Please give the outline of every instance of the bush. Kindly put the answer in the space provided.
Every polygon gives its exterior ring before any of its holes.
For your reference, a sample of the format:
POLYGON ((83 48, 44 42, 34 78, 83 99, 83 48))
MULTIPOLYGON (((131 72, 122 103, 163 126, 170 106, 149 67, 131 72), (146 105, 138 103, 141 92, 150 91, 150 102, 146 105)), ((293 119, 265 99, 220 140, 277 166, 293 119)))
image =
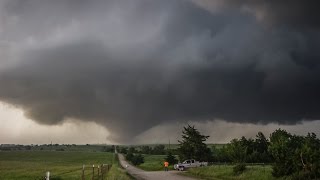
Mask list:
POLYGON ((132 164, 136 166, 136 165, 140 165, 140 164, 144 163, 144 158, 141 154, 135 155, 134 154, 129 152, 126 156, 126 160, 127 160, 132 163, 132 164))
POLYGON ((167 157, 166 155, 165 161, 166 161, 171 165, 176 164, 178 161, 174 155, 172 155, 171 151, 169 151, 167 157))
POLYGON ((244 164, 239 164, 233 167, 233 172, 235 175, 239 175, 243 173, 246 169, 246 165, 244 164))
POLYGON ((127 158, 125 159, 131 162, 134 156, 133 153, 129 153, 125 156, 127 158))
POLYGON ((120 153, 125 154, 129 153, 128 152, 128 148, 126 147, 120 147, 120 153))
POLYGON ((136 166, 141 164, 144 163, 144 157, 140 154, 136 155, 134 155, 131 161, 132 164, 136 166))

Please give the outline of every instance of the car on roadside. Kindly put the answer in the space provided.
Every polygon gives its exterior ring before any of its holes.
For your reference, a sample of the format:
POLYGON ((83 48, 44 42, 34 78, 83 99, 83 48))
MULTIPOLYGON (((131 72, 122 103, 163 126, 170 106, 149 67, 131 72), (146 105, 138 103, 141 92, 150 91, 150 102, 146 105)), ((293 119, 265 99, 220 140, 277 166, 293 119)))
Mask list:
POLYGON ((200 162, 193 159, 189 159, 182 162, 183 163, 174 164, 174 169, 176 170, 183 171, 188 168, 193 168, 197 167, 208 166, 208 162, 200 162))

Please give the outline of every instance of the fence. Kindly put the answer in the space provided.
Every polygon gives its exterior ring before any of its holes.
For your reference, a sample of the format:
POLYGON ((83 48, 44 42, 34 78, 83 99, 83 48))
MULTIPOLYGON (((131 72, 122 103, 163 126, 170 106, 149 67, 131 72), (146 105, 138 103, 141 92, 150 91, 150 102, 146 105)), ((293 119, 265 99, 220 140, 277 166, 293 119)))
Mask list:
POLYGON ((83 165, 82 170, 82 180, 86 180, 85 177, 85 173, 86 169, 88 169, 90 173, 91 170, 91 180, 101 180, 99 179, 103 180, 106 176, 107 172, 110 170, 111 166, 112 165, 106 164, 101 164, 103 165, 94 166, 96 165, 91 165, 87 166, 83 165))
POLYGON ((40 178, 39 180, 49 180, 60 179, 60 176, 65 174, 72 173, 77 171, 81 172, 81 180, 104 180, 107 174, 111 167, 111 165, 107 164, 104 164, 100 165, 83 165, 82 168, 78 168, 74 170, 72 170, 57 174, 53 174, 49 171, 46 172, 44 178, 40 178), (88 173, 85 173, 89 171, 89 175, 88 173))

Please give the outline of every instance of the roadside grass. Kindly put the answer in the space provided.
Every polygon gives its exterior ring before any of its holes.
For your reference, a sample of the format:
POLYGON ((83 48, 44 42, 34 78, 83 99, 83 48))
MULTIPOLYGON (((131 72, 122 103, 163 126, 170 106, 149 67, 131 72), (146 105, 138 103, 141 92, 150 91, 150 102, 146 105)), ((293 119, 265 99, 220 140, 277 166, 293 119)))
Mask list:
MULTIPOLYGON (((143 155, 144 157, 144 163, 140 164, 138 167, 146 171, 160 171, 164 170, 164 165, 163 165, 166 155, 143 155)), ((171 170, 173 169, 173 165, 169 165, 169 170, 171 170)))
POLYGON ((130 180, 135 179, 127 173, 126 170, 123 169, 120 164, 119 161, 117 154, 114 154, 113 160, 113 164, 107 176, 107 180, 130 180))
MULTIPOLYGON (((82 174, 82 164, 90 165, 110 164, 112 163, 113 153, 97 152, 73 152, 41 151, 11 151, 7 152, 0 152, 0 179, 11 180, 21 179, 28 180, 33 180, 40 179, 44 177, 46 172, 50 171, 51 174, 50 179, 66 179, 71 180, 76 179, 80 179, 82 174)), ((92 168, 88 167, 85 172, 86 178, 91 178, 92 168)))
POLYGON ((247 166, 247 168, 242 174, 238 175, 234 175, 233 172, 233 166, 231 165, 215 165, 213 166, 204 167, 198 168, 194 168, 190 169, 185 173, 183 174, 190 176, 207 180, 217 180, 219 179, 228 180, 275 180, 278 178, 273 177, 271 173, 273 168, 269 165, 263 166, 256 165, 252 166, 247 166))

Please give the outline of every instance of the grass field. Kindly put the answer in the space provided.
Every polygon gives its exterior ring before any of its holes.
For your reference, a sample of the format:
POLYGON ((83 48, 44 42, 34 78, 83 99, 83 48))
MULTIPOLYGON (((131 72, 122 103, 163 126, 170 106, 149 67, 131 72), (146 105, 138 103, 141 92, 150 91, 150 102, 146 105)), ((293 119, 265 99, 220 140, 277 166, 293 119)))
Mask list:
POLYGON ((214 165, 216 166, 212 166, 197 168, 191 169, 190 168, 186 174, 190 176, 197 177, 202 179, 211 180, 217 180, 221 179, 226 180, 270 180, 277 179, 272 176, 271 171, 272 173, 272 168, 270 165, 262 166, 247 166, 247 170, 243 173, 239 175, 234 175, 233 172, 233 166, 231 165, 214 165))
MULTIPOLYGON (((144 157, 144 163, 138 166, 141 169, 148 171, 159 171, 164 170, 164 165, 163 165, 166 155, 143 155, 144 157)), ((169 164, 169 169, 172 170, 173 170, 173 164, 171 164, 170 166, 169 164)))
MULTIPOLYGON (((0 152, 0 179, 11 180, 21 179, 26 180, 33 180, 40 179, 44 176, 46 171, 50 171, 51 173, 52 180, 56 179, 66 179, 71 180, 75 179, 79 180, 82 173, 81 169, 83 164, 87 165, 92 167, 92 164, 98 165, 103 164, 112 164, 113 158, 113 153, 97 152, 71 152, 45 151, 11 151, 7 152, 0 152)), ((88 168, 85 172, 87 179, 91 178, 92 168, 88 168)))
MULTIPOLYGON (((189 176, 195 177, 208 180, 220 180, 218 179, 227 180, 273 180, 277 179, 271 176, 272 168, 270 165, 260 166, 262 165, 247 166, 247 168, 243 174, 239 175, 234 175, 233 172, 233 166, 231 165, 216 165, 212 166, 189 169, 185 174, 189 176)), ((144 155, 144 161, 146 162, 138 166, 140 168, 147 171, 159 171, 163 170, 163 164, 164 158, 167 156, 163 155, 144 155)), ((171 164, 170 168, 172 171, 173 167, 171 164)))
MULTIPOLYGON (((140 168, 147 171, 157 171, 164 170, 164 165, 163 167, 164 159, 167 156, 165 155, 143 155, 144 157, 144 163, 138 166, 140 168)), ((169 168, 173 168, 172 164, 169 168)))

